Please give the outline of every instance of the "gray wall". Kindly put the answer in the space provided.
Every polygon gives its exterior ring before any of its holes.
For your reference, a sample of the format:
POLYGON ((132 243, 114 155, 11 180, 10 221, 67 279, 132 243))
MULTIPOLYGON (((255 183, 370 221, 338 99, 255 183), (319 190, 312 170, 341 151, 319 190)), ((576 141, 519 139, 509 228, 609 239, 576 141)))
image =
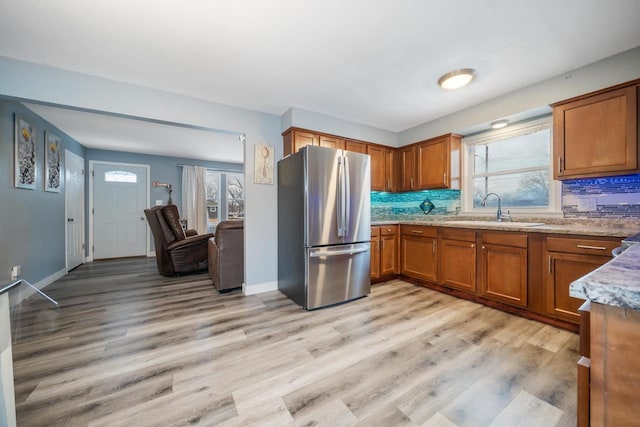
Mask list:
POLYGON ((21 277, 33 283, 37 282, 65 268, 65 220, 64 181, 60 193, 44 192, 44 131, 52 132, 62 139, 62 150, 67 149, 85 158, 85 151, 83 146, 20 104, 6 99, 0 99, 0 243, 0 280, 10 280, 10 268, 15 265, 21 265, 21 277), (16 112, 33 124, 37 131, 37 173, 36 190, 31 190, 14 188, 14 116, 16 112))

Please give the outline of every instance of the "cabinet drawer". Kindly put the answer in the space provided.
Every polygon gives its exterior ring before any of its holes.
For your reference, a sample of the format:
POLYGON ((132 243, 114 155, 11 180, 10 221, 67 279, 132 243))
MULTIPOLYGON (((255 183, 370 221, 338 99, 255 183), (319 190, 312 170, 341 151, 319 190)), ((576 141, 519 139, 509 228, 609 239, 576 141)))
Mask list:
POLYGON ((388 225, 384 226, 380 226, 380 235, 384 236, 389 235, 396 235, 397 233, 397 226, 395 225, 388 225))
POLYGON ((481 232, 481 242, 484 244, 490 244, 523 248, 527 248, 527 235, 522 233, 500 232, 481 232))
POLYGON ((437 237, 437 228, 433 227, 420 226, 406 225, 401 225, 401 234, 405 235, 409 235, 429 237, 437 237))
POLYGON ((470 242, 475 242, 476 238, 476 232, 472 230, 456 229, 448 228, 444 228, 440 230, 440 237, 444 239, 463 241, 470 242))
POLYGON ((371 239, 378 238, 380 235, 380 227, 378 226, 372 226, 371 229, 371 239))
POLYGON ((546 237, 547 251, 556 252, 561 252, 579 254, 585 254, 611 256, 611 251, 616 247, 620 246, 620 240, 602 240, 574 238, 566 238, 546 237))

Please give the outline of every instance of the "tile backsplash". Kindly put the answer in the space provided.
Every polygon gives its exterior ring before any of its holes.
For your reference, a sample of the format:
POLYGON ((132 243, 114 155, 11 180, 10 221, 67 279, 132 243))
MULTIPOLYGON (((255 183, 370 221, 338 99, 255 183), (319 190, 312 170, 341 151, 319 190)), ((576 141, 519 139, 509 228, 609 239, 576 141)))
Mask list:
POLYGON ((420 209, 419 205, 427 198, 434 204, 434 208, 429 215, 451 215, 456 213, 460 206, 460 190, 425 190, 421 191, 398 193, 392 193, 371 191, 371 207, 372 217, 380 217, 390 215, 412 215, 425 216, 425 213, 420 209))
MULTIPOLYGON (((640 174, 622 176, 566 180, 562 182, 562 209, 565 218, 595 218, 614 219, 619 218, 640 219, 640 174)), ((371 192, 371 207, 372 217, 376 218, 392 215, 407 215, 426 216, 419 206, 427 197, 435 206, 429 215, 455 215, 461 207, 460 190, 428 190, 402 193, 371 192)))
POLYGON ((562 182, 562 207, 565 218, 640 218, 640 174, 622 176, 584 179, 566 180, 562 182))

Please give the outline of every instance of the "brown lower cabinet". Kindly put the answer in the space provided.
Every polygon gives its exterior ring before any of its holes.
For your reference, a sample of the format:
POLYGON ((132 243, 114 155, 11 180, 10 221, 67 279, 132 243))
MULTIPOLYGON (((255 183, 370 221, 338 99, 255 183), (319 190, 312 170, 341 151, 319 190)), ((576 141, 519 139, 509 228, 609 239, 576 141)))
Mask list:
POLYGON ((479 294, 487 298, 527 308, 528 277, 527 273, 528 263, 528 236, 523 233, 495 232, 481 232, 479 238, 479 294))
POLYGON ((437 278, 437 227, 401 225, 400 248, 400 273, 408 276, 434 282, 437 278))
POLYGON ((389 225, 387 226, 375 226, 371 228, 371 254, 370 275, 371 279, 377 279, 392 276, 398 274, 398 238, 397 225, 389 225))
POLYGON ((472 292, 476 292, 476 234, 474 230, 458 229, 450 229, 444 228, 440 230, 438 241, 438 245, 440 249, 439 264, 439 282, 445 285, 458 289, 472 292))
POLYGON ((620 244, 620 240, 573 237, 564 236, 560 237, 551 237, 547 236, 543 244, 544 257, 542 261, 546 263, 546 273, 544 277, 544 295, 545 313, 562 319, 577 323, 581 320, 577 309, 583 304, 584 300, 569 296, 569 285, 577 279, 591 272, 611 259, 611 251, 620 244))

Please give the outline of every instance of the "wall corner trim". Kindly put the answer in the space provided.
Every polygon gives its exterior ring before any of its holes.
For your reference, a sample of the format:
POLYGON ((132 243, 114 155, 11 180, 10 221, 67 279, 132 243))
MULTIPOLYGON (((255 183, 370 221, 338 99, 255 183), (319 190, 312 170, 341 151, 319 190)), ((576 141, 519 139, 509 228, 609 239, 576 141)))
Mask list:
POLYGON ((278 281, 272 281, 270 282, 265 282, 253 285, 247 286, 244 282, 242 285, 242 291, 245 296, 251 295, 278 290, 278 281))

